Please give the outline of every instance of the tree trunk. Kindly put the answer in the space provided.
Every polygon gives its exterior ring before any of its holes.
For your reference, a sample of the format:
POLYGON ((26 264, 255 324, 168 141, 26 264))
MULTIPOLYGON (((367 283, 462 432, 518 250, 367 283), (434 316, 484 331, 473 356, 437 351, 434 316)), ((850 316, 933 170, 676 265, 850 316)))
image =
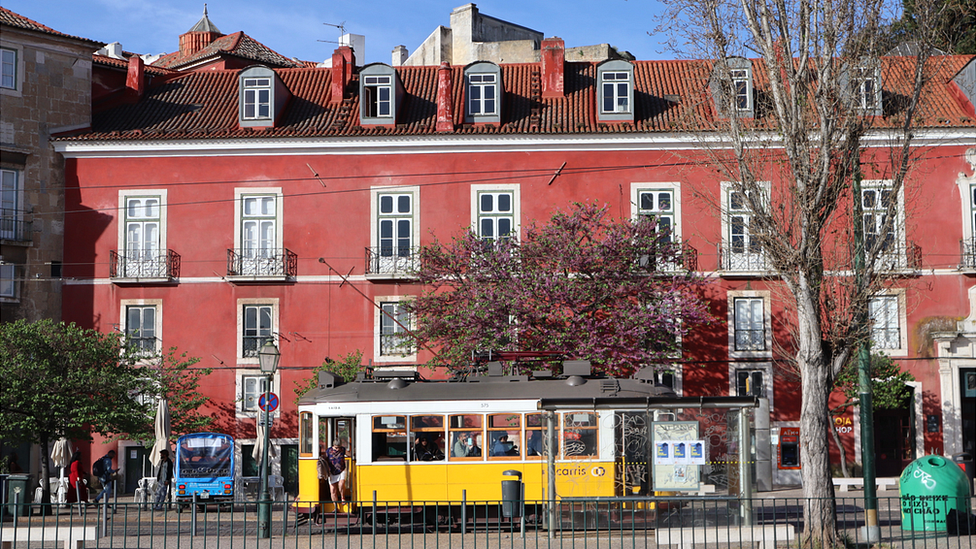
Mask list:
POLYGON ((834 491, 829 462, 829 431, 831 427, 828 401, 832 386, 829 360, 825 357, 820 336, 819 297, 812 280, 801 278, 796 288, 798 323, 798 346, 797 361, 801 374, 800 457, 804 502, 804 537, 815 547, 826 549, 835 547, 837 543, 834 491))
MULTIPOLYGON (((42 489, 42 493, 41 504, 49 504, 51 501, 50 484, 48 479, 50 478, 50 456, 48 438, 42 436, 41 445, 41 473, 40 485, 42 489)), ((42 505, 42 513, 48 514, 49 507, 42 505)))

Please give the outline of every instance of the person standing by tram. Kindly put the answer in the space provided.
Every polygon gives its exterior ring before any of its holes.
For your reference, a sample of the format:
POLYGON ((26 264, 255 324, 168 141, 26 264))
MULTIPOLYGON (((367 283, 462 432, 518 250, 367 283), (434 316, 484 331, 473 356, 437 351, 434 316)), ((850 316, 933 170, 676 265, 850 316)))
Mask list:
POLYGON ((335 438, 332 442, 332 446, 326 450, 324 455, 319 458, 318 465, 318 476, 320 480, 328 478, 331 496, 333 502, 339 502, 343 501, 345 491, 346 469, 346 448, 342 446, 339 438, 335 438))

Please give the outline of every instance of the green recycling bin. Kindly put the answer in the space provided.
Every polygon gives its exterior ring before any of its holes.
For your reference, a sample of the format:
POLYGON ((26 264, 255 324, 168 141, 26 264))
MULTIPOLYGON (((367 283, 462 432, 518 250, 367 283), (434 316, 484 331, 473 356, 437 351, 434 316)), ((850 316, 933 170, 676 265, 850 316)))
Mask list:
POLYGON ((947 531, 947 514, 954 509, 958 515, 968 517, 972 511, 966 474, 953 462, 939 455, 930 455, 915 460, 902 472, 899 483, 902 514, 902 529, 914 531, 947 531))
POLYGON ((21 517, 30 516, 31 507, 31 503, 33 499, 33 493, 29 493, 28 490, 32 483, 32 477, 29 475, 11 475, 6 478, 7 492, 7 499, 8 511, 15 517, 21 517))

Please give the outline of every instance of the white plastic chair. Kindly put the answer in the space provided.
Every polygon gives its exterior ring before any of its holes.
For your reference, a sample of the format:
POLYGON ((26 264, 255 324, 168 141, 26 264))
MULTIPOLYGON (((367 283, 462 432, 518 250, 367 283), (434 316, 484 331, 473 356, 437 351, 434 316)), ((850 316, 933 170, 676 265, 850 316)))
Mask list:
POLYGON ((279 475, 269 475, 268 480, 270 495, 274 501, 284 500, 285 496, 284 495, 283 477, 279 475))

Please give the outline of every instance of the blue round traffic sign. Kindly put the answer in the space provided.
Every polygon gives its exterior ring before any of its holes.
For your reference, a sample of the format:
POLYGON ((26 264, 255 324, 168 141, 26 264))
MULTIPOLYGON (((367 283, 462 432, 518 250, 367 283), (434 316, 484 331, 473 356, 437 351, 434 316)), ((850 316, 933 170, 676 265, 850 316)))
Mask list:
POLYGON ((259 407, 262 411, 273 412, 278 408, 279 404, 279 400, 278 396, 274 393, 261 394, 258 403, 259 407), (266 394, 267 396, 267 401, 266 398, 266 394))

